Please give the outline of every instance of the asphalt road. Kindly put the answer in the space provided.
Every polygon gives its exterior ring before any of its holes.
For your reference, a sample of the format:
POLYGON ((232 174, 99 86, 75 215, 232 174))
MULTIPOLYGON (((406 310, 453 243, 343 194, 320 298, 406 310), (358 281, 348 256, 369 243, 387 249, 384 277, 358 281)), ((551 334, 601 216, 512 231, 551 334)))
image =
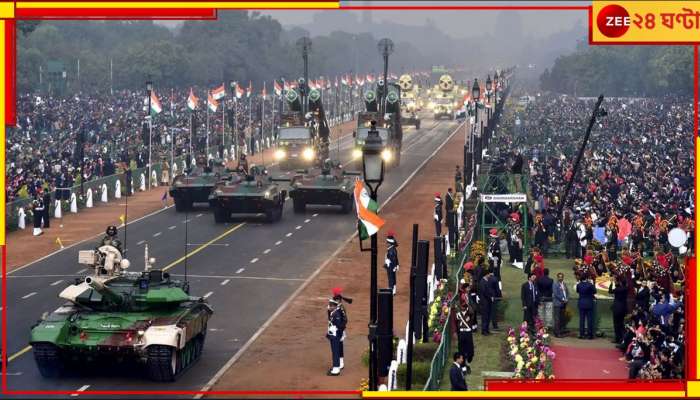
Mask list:
MULTIPOLYGON (((212 214, 204 207, 188 213, 178 213, 171 207, 128 224, 128 255, 132 262, 132 271, 143 268, 143 247, 148 243, 150 255, 156 258, 156 266, 167 270, 179 280, 185 272, 185 248, 188 248, 187 271, 192 295, 205 295, 215 311, 208 325, 208 333, 202 358, 175 383, 158 383, 149 381, 137 367, 113 365, 107 370, 79 371, 59 380, 42 378, 35 365, 31 350, 27 345, 31 325, 44 313, 55 309, 63 302, 56 295, 76 278, 89 272, 77 263, 78 250, 93 248, 97 239, 67 249, 8 274, 7 301, 8 390, 96 391, 111 390, 175 390, 198 391, 223 367, 285 301, 356 229, 356 214, 345 215, 333 208, 309 206, 305 214, 294 214, 290 199, 285 206, 282 221, 272 224, 250 219, 215 225, 212 214), (185 226, 189 244, 185 246, 185 226)), ((389 170, 379 193, 380 202, 398 189, 432 152, 455 131, 459 123, 448 121, 435 122, 425 119, 421 130, 405 129, 401 166, 389 170)), ((341 161, 350 158, 352 138, 345 138, 340 145, 341 161)), ((334 154, 338 145, 334 143, 331 148, 334 154)), ((273 169, 273 175, 282 173, 273 169)))

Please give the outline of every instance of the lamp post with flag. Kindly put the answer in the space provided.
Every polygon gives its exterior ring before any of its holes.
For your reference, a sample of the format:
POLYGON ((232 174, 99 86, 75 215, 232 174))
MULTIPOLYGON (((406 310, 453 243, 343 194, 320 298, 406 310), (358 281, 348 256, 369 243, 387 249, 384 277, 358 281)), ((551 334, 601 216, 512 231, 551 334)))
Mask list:
POLYGON ((377 328, 378 324, 377 293, 377 261, 378 253, 377 232, 385 222, 375 214, 378 208, 377 201, 377 191, 383 182, 385 169, 385 163, 381 154, 383 146, 382 140, 376 128, 376 121, 372 121, 368 135, 362 150, 363 176, 364 182, 370 190, 370 195, 366 196, 366 190, 358 196, 357 185, 362 183, 356 184, 356 200, 359 218, 361 222, 359 226, 361 241, 366 235, 370 237, 371 266, 370 275, 370 301, 369 340, 369 390, 376 391, 378 386, 378 351, 377 328))
POLYGON ((151 155, 152 135, 152 104, 153 88, 153 84, 149 77, 149 79, 146 83, 147 101, 147 115, 146 117, 148 121, 149 127, 148 155, 148 188, 150 189, 151 174, 152 164, 151 166, 152 159, 151 155))

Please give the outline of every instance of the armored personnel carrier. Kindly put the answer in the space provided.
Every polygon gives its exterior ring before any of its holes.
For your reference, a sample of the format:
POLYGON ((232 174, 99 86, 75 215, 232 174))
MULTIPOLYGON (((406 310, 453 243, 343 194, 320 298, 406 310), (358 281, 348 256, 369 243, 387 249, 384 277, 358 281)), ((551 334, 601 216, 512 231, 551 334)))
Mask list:
POLYGON ((234 174, 217 183, 209 197, 209 203, 214 212, 215 222, 220 223, 229 221, 232 214, 240 214, 257 215, 264 214, 267 222, 276 222, 282 218, 284 203, 288 192, 282 189, 267 176, 267 171, 261 167, 252 165, 248 171, 234 174))
POLYGON ((446 117, 451 120, 455 120, 456 97, 455 93, 456 89, 455 83, 451 76, 447 74, 443 74, 439 79, 438 83, 432 92, 431 106, 435 120, 446 117))
MULTIPOLYGON (((357 130, 352 133, 355 140, 352 158, 356 160, 361 158, 362 154, 362 147, 367 138, 371 125, 371 121, 376 121, 376 128, 383 143, 384 147, 382 154, 387 166, 398 166, 400 162, 403 133, 401 122, 400 97, 400 90, 397 84, 389 84, 388 92, 386 96, 386 100, 380 108, 378 104, 376 92, 371 90, 365 91, 364 98, 367 111, 358 113, 357 120, 358 121, 357 130)), ((377 89, 380 91, 383 90, 383 82, 379 81, 377 89)))
POLYGON ((322 205, 336 205, 340 206, 343 213, 348 213, 352 210, 354 202, 353 197, 353 182, 350 177, 354 175, 361 175, 357 173, 346 172, 341 164, 330 160, 326 160, 321 168, 314 168, 310 170, 297 171, 297 174, 291 178, 290 183, 291 188, 289 194, 293 201, 295 213, 304 213, 307 204, 322 205))
POLYGON ((209 195, 215 184, 221 180, 227 177, 229 173, 226 169, 223 162, 219 160, 211 160, 208 164, 204 157, 200 156, 197 160, 197 166, 188 174, 181 174, 174 177, 173 182, 169 190, 169 194, 174 200, 176 211, 181 212, 192 208, 194 203, 204 203, 208 202, 209 195))
POLYGON ((402 126, 407 125, 414 125, 416 129, 420 129, 420 119, 416 113, 421 110, 421 102, 419 96, 419 89, 418 85, 414 83, 412 78, 409 74, 404 74, 399 79, 398 84, 401 89, 401 122, 402 126))
POLYGON ((30 341, 37 366, 42 376, 49 378, 59 378, 70 366, 92 362, 104 365, 132 361, 144 365, 148 377, 155 381, 174 381, 200 358, 203 350, 208 321, 213 311, 203 298, 190 296, 188 283, 171 279, 168 273, 153 268, 154 259, 149 259, 146 246, 145 269, 141 272, 128 272, 129 262, 115 246, 102 244, 96 250, 79 251, 79 263, 93 268, 92 274, 78 279, 58 295, 67 303, 41 318, 32 328, 30 341))

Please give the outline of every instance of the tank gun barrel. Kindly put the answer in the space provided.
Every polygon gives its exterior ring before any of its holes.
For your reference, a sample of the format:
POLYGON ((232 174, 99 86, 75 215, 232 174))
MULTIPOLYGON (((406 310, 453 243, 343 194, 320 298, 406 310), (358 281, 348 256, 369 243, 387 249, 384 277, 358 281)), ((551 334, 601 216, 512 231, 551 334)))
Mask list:
POLYGON ((105 285, 104 283, 91 277, 85 278, 85 283, 101 295, 110 302, 119 305, 123 304, 123 298, 105 285))

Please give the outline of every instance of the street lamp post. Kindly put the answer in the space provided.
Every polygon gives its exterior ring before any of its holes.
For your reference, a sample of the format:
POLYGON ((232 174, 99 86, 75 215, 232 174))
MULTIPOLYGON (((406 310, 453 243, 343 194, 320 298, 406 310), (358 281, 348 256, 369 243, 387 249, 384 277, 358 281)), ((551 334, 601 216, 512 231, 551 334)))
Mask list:
POLYGON ((488 142, 492 123, 491 119, 493 114, 491 108, 491 99, 493 83, 489 74, 486 81, 486 88, 487 104, 490 106, 486 109, 487 111, 487 126, 484 139, 483 139, 485 147, 488 147, 488 142))
POLYGON ((480 133, 477 138, 474 133, 478 126, 479 118, 479 99, 481 94, 481 90, 477 78, 475 78, 473 83, 472 90, 472 98, 474 107, 474 115, 475 119, 472 128, 472 139, 474 146, 472 147, 473 159, 473 165, 472 170, 475 177, 474 181, 476 181, 476 167, 480 162, 481 158, 480 133))
POLYGON ((307 37, 302 37, 297 40, 296 44, 298 48, 302 53, 303 60, 304 64, 304 69, 303 84, 301 81, 299 87, 301 96, 302 110, 302 114, 305 116, 308 112, 308 96, 309 92, 308 87, 308 54, 311 50, 311 39, 307 37))
POLYGON ((148 103, 146 112, 149 125, 149 130, 148 153, 148 175, 147 180, 148 184, 147 186, 150 190, 151 186, 152 162, 152 127, 151 104, 151 98, 153 87, 153 83, 149 79, 146 83, 147 101, 148 103))
MULTIPOLYGON (((363 174, 365 184, 369 187, 371 200, 377 201, 377 192, 383 181, 385 169, 385 163, 381 153, 383 148, 382 140, 376 128, 376 121, 371 121, 371 127, 362 150, 363 174)), ((369 356, 369 390, 376 391, 378 387, 378 352, 377 329, 377 267, 378 249, 377 234, 371 235, 370 308, 369 333, 368 339, 370 348, 369 356)))

